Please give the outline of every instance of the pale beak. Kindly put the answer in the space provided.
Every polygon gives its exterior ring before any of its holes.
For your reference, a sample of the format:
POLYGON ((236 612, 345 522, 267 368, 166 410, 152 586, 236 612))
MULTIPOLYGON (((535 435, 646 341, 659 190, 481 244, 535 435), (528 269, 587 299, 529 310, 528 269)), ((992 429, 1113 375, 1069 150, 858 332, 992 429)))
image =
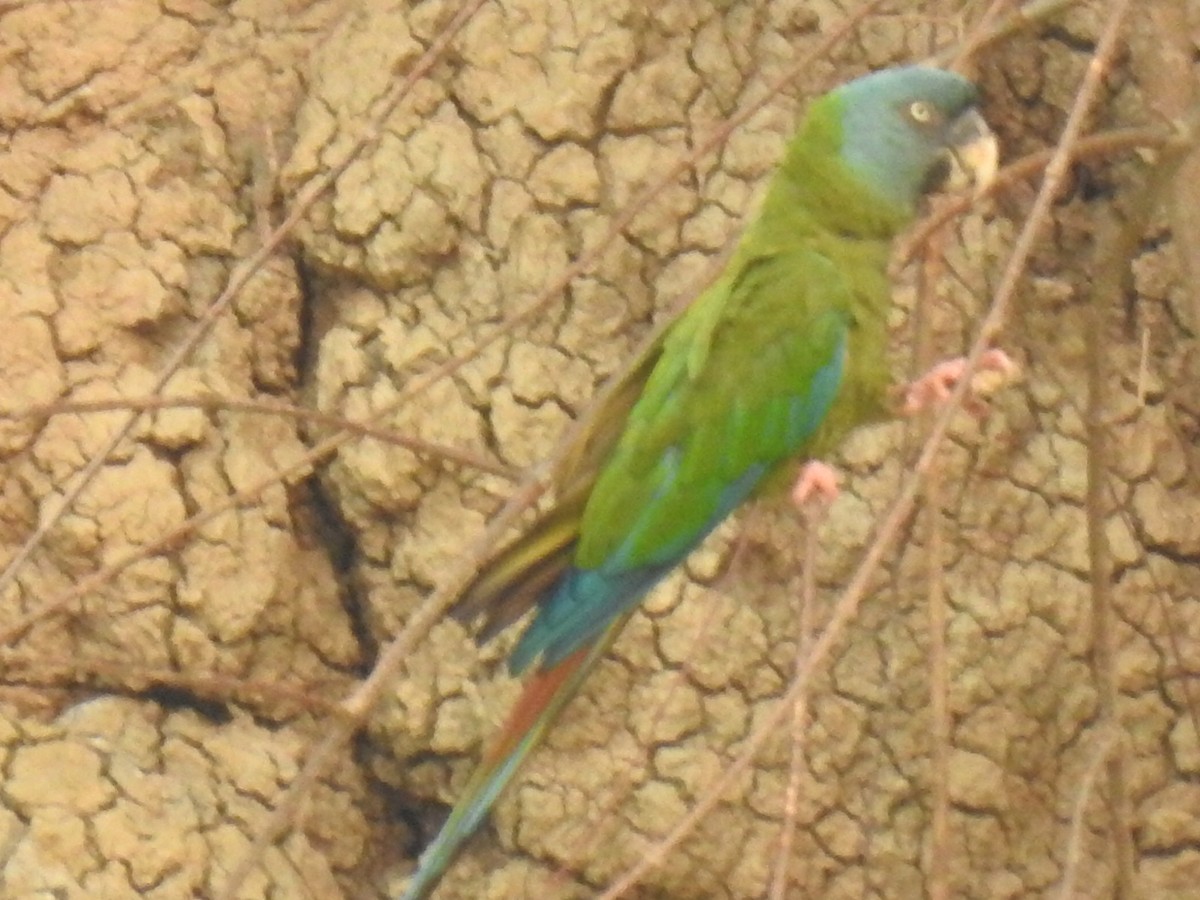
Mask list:
POLYGON ((973 183, 975 196, 983 194, 993 182, 999 167, 999 148, 995 135, 977 110, 970 108, 950 123, 946 132, 947 144, 952 163, 952 170, 949 182, 952 187, 960 188, 973 183))

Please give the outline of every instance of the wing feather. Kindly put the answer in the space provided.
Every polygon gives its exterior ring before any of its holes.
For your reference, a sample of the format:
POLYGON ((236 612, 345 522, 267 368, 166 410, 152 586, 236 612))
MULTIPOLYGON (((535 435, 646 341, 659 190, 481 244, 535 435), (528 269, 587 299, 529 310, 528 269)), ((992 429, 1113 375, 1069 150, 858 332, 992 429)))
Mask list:
POLYGON ((837 396, 845 366, 852 290, 830 261, 813 251, 802 248, 749 261, 702 296, 671 333, 606 467, 602 470, 584 508, 574 562, 521 639, 510 660, 510 668, 518 673, 540 657, 542 669, 557 664, 601 633, 612 619, 628 611, 665 572, 670 570, 777 467, 806 449, 837 396))
POLYGON ((844 365, 850 314, 850 288, 829 260, 813 251, 803 248, 750 261, 728 285, 717 284, 696 303, 697 324, 673 331, 607 467, 602 471, 585 509, 576 565, 588 569, 607 563, 628 566, 665 563, 663 548, 673 551, 679 544, 672 534, 694 544, 715 524, 712 518, 728 504, 723 492, 756 467, 764 472, 802 452, 836 397, 844 365), (692 368, 697 358, 706 361, 698 371, 692 368), (678 460, 670 467, 662 464, 670 456, 678 460), (630 540, 630 535, 647 535, 644 540, 630 540))

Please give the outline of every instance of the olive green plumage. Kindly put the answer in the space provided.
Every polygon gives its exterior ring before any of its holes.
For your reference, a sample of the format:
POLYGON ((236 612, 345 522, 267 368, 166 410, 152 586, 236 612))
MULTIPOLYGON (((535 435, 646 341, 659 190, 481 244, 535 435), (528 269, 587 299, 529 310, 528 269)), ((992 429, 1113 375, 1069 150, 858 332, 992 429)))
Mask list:
POLYGON ((971 161, 978 142, 992 140, 974 109, 975 89, 961 77, 933 69, 913 67, 883 71, 849 83, 813 103, 767 191, 762 206, 718 279, 605 390, 558 478, 558 505, 479 574, 456 608, 465 621, 484 615, 483 640, 534 607, 538 610, 509 660, 515 674, 532 669, 524 693, 437 837, 425 853, 404 897, 414 900, 430 891, 464 839, 476 828, 514 771, 613 640, 646 592, 746 498, 776 482, 794 461, 824 454, 855 426, 886 415, 890 376, 885 364, 889 299, 886 271, 892 237, 911 220, 920 197, 951 156, 971 161))

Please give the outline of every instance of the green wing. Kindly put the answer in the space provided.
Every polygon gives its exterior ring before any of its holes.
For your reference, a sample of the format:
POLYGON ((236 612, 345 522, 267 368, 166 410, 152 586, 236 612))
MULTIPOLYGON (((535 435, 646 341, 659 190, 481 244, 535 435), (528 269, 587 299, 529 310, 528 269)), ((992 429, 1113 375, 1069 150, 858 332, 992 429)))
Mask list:
POLYGON ((832 404, 841 381, 851 319, 851 288, 828 258, 804 246, 748 258, 702 296, 666 338, 662 354, 633 410, 614 454, 597 481, 585 508, 575 566, 591 569, 615 562, 624 567, 673 563, 745 497, 754 486, 739 483, 746 478, 756 481, 777 465, 802 453, 832 404))
POLYGON ((598 477, 584 508, 576 552, 510 657, 510 670, 519 673, 539 658, 542 672, 553 667, 602 633, 611 622, 636 605, 655 582, 676 565, 778 465, 802 452, 820 428, 840 389, 851 325, 851 289, 829 260, 803 246, 787 252, 740 257, 728 278, 717 282, 667 335, 662 351, 611 458, 598 477))

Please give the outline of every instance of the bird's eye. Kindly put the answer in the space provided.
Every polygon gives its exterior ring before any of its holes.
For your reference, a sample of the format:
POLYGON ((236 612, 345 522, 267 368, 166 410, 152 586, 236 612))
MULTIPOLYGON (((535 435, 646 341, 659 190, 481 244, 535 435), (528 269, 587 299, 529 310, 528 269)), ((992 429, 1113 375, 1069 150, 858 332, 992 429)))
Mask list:
POLYGON ((934 120, 935 114, 933 107, 927 102, 922 100, 916 100, 908 108, 909 117, 917 124, 927 124, 934 120))

